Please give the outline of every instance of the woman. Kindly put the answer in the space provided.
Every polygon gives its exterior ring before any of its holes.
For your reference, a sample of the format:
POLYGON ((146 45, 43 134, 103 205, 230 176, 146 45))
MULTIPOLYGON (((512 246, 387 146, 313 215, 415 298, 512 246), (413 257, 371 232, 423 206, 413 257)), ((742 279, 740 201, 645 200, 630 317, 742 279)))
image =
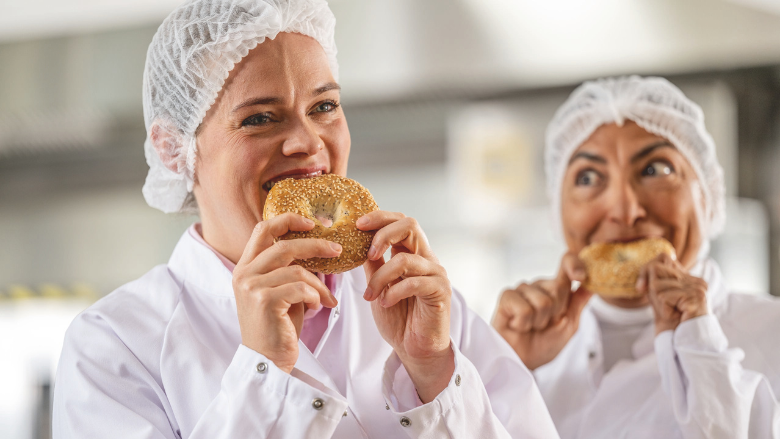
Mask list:
POLYGON ((780 330, 780 301, 727 292, 717 265, 707 255, 709 241, 721 231, 725 219, 723 174, 716 157, 714 144, 704 125, 702 110, 665 79, 632 77, 584 83, 557 112, 547 131, 546 158, 548 185, 568 248, 556 277, 521 285, 502 294, 493 324, 533 372, 562 438, 780 438, 780 407, 775 396, 780 389, 780 349, 775 336, 780 330), (644 267, 637 283, 638 299, 604 299, 580 288, 572 289, 587 276, 576 254, 589 243, 630 241, 650 237, 663 237, 673 244, 678 259, 662 256, 644 267))
POLYGON ((291 264, 294 259, 337 257, 342 247, 324 240, 273 241, 287 232, 311 230, 314 223, 291 213, 263 222, 261 214, 269 186, 283 178, 305 178, 327 173, 345 175, 351 140, 339 101, 333 16, 324 0, 190 0, 164 21, 149 49, 144 78, 144 111, 148 134, 145 149, 150 171, 143 192, 149 204, 166 212, 198 210, 201 221, 183 234, 168 264, 115 291, 80 315, 68 330, 57 375, 53 437, 184 438, 528 437, 558 437, 531 375, 500 337, 468 310, 460 296, 452 293, 447 276, 414 219, 378 210, 359 219, 358 228, 377 231, 364 269, 337 276, 317 276, 291 264), (383 255, 390 247, 394 256, 385 263, 383 255))

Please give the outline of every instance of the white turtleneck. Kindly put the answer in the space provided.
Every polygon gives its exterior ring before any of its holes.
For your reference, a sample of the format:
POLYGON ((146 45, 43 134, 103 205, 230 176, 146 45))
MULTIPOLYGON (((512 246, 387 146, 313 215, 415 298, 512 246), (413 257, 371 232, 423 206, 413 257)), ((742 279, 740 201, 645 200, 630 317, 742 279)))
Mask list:
POLYGON ((604 372, 609 371, 618 361, 626 359, 634 360, 632 348, 641 333, 653 320, 653 312, 650 306, 630 309, 617 307, 606 302, 599 296, 595 296, 591 299, 590 306, 596 318, 601 332, 603 351, 603 362, 604 372))

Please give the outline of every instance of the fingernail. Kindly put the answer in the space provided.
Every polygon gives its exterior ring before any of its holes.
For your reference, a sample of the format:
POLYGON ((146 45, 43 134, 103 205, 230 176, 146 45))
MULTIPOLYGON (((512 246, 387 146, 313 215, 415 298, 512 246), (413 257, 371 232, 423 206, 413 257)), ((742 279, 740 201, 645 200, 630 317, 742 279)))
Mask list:
POLYGON ((371 287, 367 287, 363 297, 366 300, 371 300, 371 299, 373 296, 374 292, 372 288, 371 287))
POLYGON ((367 226, 369 222, 369 219, 364 216, 357 220, 356 225, 359 227, 367 226))
POLYGON ((580 268, 576 268, 573 272, 573 275, 578 278, 584 278, 586 275, 586 273, 584 269, 580 268))
POLYGON ((376 246, 372 245, 371 246, 368 253, 368 259, 372 260, 376 259, 376 254, 378 250, 377 250, 376 246))
POLYGON ((306 218, 304 218, 304 222, 306 225, 313 226, 315 225, 315 222, 313 220, 306 218))
POLYGON ((635 286, 637 290, 641 290, 645 287, 644 286, 645 281, 643 276, 640 276, 637 280, 636 285, 637 286, 635 286))
POLYGON ((331 249, 335 252, 339 253, 342 251, 342 247, 341 245, 337 243, 331 242, 330 245, 331 249))

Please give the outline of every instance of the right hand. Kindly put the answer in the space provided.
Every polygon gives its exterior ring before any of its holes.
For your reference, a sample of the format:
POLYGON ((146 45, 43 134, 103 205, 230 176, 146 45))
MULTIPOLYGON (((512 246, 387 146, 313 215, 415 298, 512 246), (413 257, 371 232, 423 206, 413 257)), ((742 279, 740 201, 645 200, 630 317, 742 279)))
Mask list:
POLYGON ((581 287, 572 293, 572 281, 584 282, 586 278, 585 266, 574 253, 568 253, 563 257, 557 278, 539 280, 530 284, 524 283, 513 289, 508 289, 502 293, 492 324, 499 333, 512 347, 526 366, 532 370, 553 360, 560 352, 578 329, 580 316, 592 293, 581 287))
POLYGON ((308 231, 314 227, 314 222, 296 214, 287 213, 257 224, 233 273, 233 286, 242 341, 245 346, 262 354, 287 373, 291 372, 298 358, 298 342, 306 308, 317 309, 321 306, 336 307, 337 301, 330 291, 316 275, 297 265, 289 265, 296 259, 306 259, 316 257, 326 258, 337 257, 342 250, 340 245, 321 239, 302 239, 274 241, 289 231, 308 231))

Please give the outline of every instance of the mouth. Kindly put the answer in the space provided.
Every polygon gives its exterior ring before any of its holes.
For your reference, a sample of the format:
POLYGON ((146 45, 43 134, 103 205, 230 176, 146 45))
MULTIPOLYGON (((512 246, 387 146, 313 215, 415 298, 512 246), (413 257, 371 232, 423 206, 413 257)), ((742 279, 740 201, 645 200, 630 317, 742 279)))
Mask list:
POLYGON ((653 237, 651 236, 634 236, 630 237, 622 237, 610 240, 609 242, 614 243, 628 243, 642 240, 647 239, 653 237))
POLYGON ((325 167, 314 167, 316 168, 296 169, 288 171, 274 177, 262 184, 262 189, 269 192, 277 182, 290 178, 299 179, 311 178, 327 174, 325 167))

